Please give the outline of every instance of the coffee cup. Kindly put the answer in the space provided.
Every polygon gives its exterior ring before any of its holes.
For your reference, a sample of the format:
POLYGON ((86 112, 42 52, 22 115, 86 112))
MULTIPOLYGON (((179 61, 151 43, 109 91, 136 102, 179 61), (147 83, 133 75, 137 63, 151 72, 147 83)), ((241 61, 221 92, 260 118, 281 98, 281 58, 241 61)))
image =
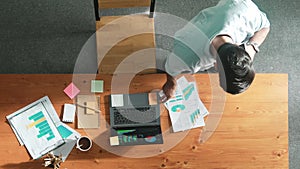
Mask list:
POLYGON ((92 141, 89 137, 85 136, 81 136, 77 141, 76 148, 77 148, 81 151, 88 151, 92 146, 92 141))

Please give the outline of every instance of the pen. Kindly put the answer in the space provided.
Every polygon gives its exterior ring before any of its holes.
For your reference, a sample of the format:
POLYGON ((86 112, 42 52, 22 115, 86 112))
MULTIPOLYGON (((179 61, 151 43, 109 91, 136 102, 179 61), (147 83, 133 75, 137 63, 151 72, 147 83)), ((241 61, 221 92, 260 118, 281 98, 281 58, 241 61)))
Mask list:
POLYGON ((80 107, 86 108, 92 110, 96 112, 101 113, 101 110, 99 110, 85 106, 86 105, 81 105, 77 103, 76 105, 78 105, 80 107))

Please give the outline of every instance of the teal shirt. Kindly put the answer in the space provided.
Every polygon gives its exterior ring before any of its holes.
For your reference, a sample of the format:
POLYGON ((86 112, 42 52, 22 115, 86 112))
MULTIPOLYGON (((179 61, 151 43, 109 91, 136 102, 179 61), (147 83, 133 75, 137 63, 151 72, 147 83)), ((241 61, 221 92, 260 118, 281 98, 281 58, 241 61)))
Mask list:
POLYGON ((265 14, 250 0, 221 0, 216 6, 205 9, 198 13, 191 21, 175 34, 174 46, 173 51, 167 58, 165 69, 169 74, 174 76, 183 73, 197 73, 195 72, 206 70, 214 66, 216 59, 211 53, 211 41, 217 36, 223 34, 229 35, 233 39, 234 43, 238 44, 246 42, 254 35, 254 33, 265 27, 271 26, 265 14))

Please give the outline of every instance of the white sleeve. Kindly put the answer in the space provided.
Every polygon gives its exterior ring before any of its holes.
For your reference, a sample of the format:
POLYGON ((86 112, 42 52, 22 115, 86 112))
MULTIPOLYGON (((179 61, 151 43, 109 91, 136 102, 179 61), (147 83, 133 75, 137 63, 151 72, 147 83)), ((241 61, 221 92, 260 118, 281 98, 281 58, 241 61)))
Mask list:
POLYGON ((260 13, 261 20, 261 24, 259 30, 263 28, 270 27, 270 23, 265 13, 263 12, 260 13))
POLYGON ((188 66, 179 58, 173 53, 171 53, 167 58, 165 65, 165 70, 168 74, 172 76, 176 76, 182 73, 192 73, 192 72, 188 66))

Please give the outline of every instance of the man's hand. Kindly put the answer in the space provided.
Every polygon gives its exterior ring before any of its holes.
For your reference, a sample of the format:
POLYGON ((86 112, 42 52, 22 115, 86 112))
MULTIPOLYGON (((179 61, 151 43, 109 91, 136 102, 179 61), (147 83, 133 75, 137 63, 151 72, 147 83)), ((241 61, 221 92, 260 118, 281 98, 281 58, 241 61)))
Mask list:
POLYGON ((254 55, 255 57, 256 52, 252 46, 253 45, 245 45, 245 50, 249 55, 250 56, 252 61, 254 60, 254 55))
POLYGON ((167 80, 165 84, 163 85, 162 89, 165 95, 165 98, 161 98, 163 99, 160 101, 165 102, 169 99, 174 95, 174 92, 176 88, 176 81, 173 77, 168 74, 167 75, 167 80))
MULTIPOLYGON (((249 40, 249 42, 254 42, 259 46, 261 45, 267 36, 270 30, 270 27, 265 27, 258 31, 254 33, 254 34, 249 40)), ((252 59, 253 61, 254 57, 254 56, 256 52, 252 46, 250 45, 245 45, 245 49, 248 53, 252 59)))

